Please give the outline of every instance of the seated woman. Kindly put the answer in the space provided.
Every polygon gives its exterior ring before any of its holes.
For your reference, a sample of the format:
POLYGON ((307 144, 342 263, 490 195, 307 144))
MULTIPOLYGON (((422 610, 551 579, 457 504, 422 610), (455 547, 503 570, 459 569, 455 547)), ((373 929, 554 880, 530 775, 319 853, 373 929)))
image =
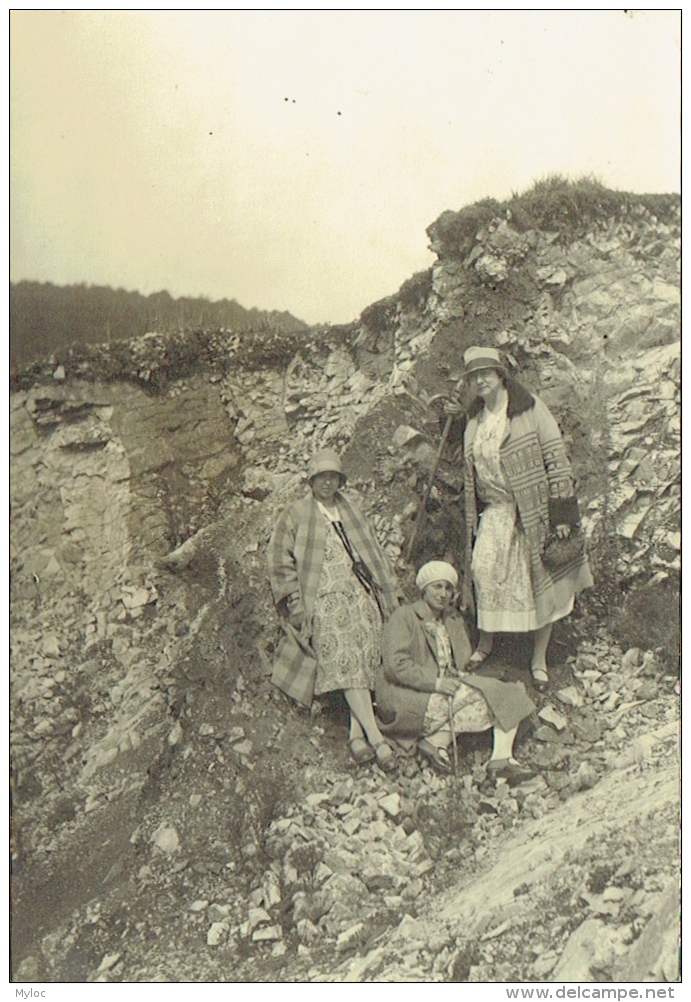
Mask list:
POLYGON ((471 648, 463 619, 453 605, 459 574, 447 562, 433 561, 422 566, 416 577, 416 587, 421 591, 421 600, 395 609, 385 626, 382 639, 383 663, 377 677, 376 698, 382 733, 417 740, 418 750, 439 773, 449 773, 451 768, 447 749, 458 733, 493 730, 493 750, 486 772, 495 779, 504 778, 513 786, 530 778, 536 773, 521 766, 513 756, 513 746, 518 724, 533 712, 535 706, 521 683, 505 683, 495 679, 466 674, 464 670, 470 658, 471 648))

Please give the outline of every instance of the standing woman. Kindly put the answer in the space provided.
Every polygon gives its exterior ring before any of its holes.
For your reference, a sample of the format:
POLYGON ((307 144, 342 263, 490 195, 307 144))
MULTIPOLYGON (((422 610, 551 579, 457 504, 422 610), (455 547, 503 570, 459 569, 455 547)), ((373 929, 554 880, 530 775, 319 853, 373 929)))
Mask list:
POLYGON ((311 706, 314 695, 341 690, 350 709, 349 750, 358 764, 375 760, 384 771, 395 767, 395 755, 384 737, 375 718, 371 696, 381 658, 382 623, 398 605, 398 589, 393 568, 361 509, 341 491, 346 481, 338 454, 327 448, 313 455, 308 467, 309 493, 282 512, 269 543, 268 559, 271 587, 285 633, 277 653, 272 680, 279 688, 305 706, 311 706))
POLYGON ((493 348, 471 347, 464 354, 465 375, 476 397, 469 411, 463 440, 467 545, 463 601, 464 608, 476 607, 479 641, 470 663, 480 664, 490 653, 495 632, 533 633, 531 673, 537 688, 544 689, 549 681, 546 656, 553 623, 572 612, 575 594, 593 583, 585 552, 580 552, 560 569, 548 571, 540 558, 545 540, 551 532, 565 540, 580 522, 572 472, 558 425, 544 403, 508 376, 498 352, 493 348))

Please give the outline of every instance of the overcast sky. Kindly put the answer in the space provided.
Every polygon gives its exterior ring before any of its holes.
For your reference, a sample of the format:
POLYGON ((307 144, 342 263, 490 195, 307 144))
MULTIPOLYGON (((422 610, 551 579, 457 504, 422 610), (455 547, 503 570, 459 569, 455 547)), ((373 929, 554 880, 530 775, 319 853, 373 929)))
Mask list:
POLYGON ((14 11, 11 15, 11 277, 66 284, 84 282, 142 291, 236 299, 245 307, 288 310, 309 322, 347 322, 433 261, 424 229, 441 214, 488 196, 504 199, 549 173, 592 174, 609 187, 636 192, 679 191, 680 20, 678 11, 224 11, 14 11))

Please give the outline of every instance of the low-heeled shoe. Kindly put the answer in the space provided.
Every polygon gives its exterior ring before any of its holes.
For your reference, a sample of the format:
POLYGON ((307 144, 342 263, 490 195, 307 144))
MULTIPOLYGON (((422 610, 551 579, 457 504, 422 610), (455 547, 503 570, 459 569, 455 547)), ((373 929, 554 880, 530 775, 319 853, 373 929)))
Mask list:
POLYGON ((505 779, 509 785, 514 786, 527 781, 533 778, 537 775, 536 771, 522 766, 519 764, 508 759, 489 761, 486 769, 488 776, 494 780, 505 779))

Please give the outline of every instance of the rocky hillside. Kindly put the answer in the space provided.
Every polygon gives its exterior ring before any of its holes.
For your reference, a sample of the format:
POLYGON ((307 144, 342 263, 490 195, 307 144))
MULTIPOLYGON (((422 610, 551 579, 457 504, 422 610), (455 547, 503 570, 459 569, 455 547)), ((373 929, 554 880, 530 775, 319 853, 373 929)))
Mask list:
MULTIPOLYGON (((345 328, 158 334, 65 352, 13 377, 11 420, 12 561, 13 955, 15 979, 56 981, 675 980, 674 905, 678 857, 676 752, 680 522, 679 419, 679 198, 628 196, 591 185, 551 182, 504 205, 489 201, 439 218, 428 230, 437 263, 345 328), (453 451, 446 453, 411 558, 406 560, 412 521, 439 443, 439 394, 455 391, 463 349, 474 342, 496 345, 559 418, 573 457, 597 585, 553 638, 553 684, 520 747, 541 775, 518 794, 486 786, 482 735, 461 746, 460 778, 443 782, 404 758, 394 778, 355 770, 344 749, 344 709, 335 701, 310 718, 272 689, 267 679, 278 631, 266 580, 265 549, 278 510, 304 488, 304 464, 314 448, 328 444, 342 450, 350 478, 409 590, 413 567, 430 556, 462 557, 461 477, 453 451), (660 792, 631 819, 628 794, 618 811, 611 790, 630 790, 631 804, 645 785, 660 792), (526 859, 513 885, 506 875, 507 859, 526 859), (564 834, 569 816, 582 819, 579 838, 564 834), (533 866, 526 854, 527 842, 542 847, 533 866)), ((487 671, 526 679, 524 650, 500 645, 487 671)))

